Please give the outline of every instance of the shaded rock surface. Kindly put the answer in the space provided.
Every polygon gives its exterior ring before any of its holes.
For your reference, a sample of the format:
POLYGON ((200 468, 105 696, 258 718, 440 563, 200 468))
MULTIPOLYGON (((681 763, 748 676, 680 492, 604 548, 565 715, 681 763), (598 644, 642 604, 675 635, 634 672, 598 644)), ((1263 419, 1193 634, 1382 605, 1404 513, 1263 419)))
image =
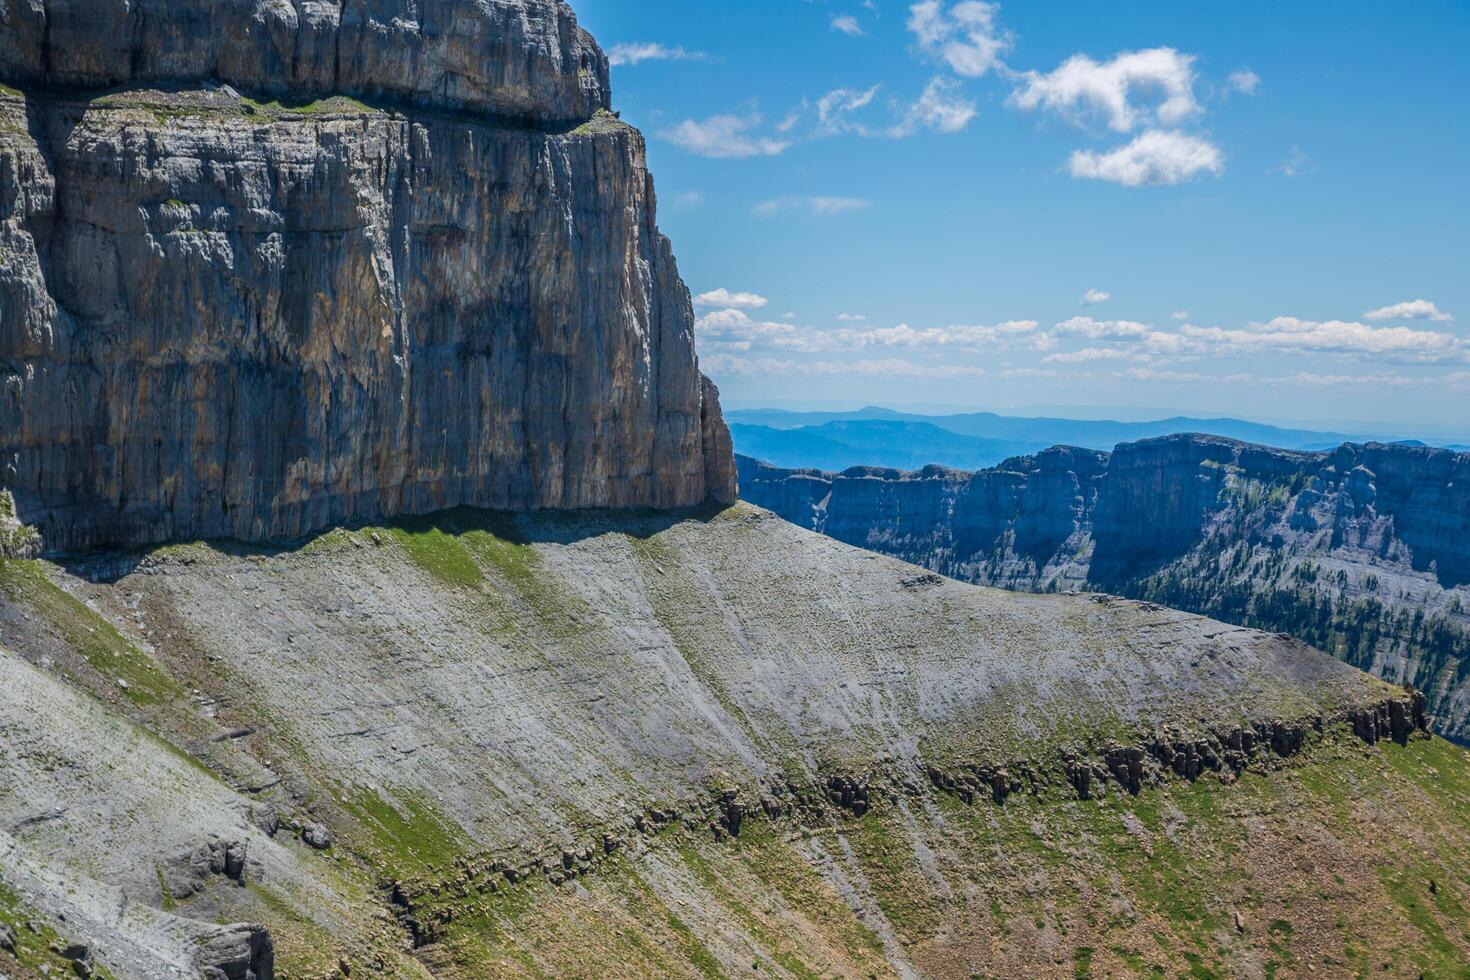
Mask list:
POLYGON ((607 59, 562 0, 375 0, 359 4, 340 0, 3 0, 0 9, 0 80, 25 87, 100 89, 144 83, 227 83, 246 92, 303 100, 346 94, 551 124, 580 123, 610 104, 607 59))
POLYGON ((1470 455, 1412 446, 1348 444, 1330 453, 1290 452, 1210 437, 1185 435, 1122 445, 1111 454, 1061 447, 974 474, 934 468, 912 473, 859 468, 836 474, 779 469, 742 457, 739 461, 742 494, 801 525, 968 581, 1030 591, 1102 590, 1147 599, 1258 628, 1289 632, 1395 683, 1409 683, 1426 691, 1437 730, 1460 740, 1470 739, 1470 455))
POLYGON ((485 0, 475 3, 335 5, 20 3, 5 23, 0 80, 26 89, 0 92, 0 485, 13 493, 18 521, 36 527, 51 552, 192 538, 291 539, 337 524, 463 505, 503 508, 680 507, 735 497, 733 471, 715 389, 698 374, 690 299, 657 224, 642 136, 605 112, 605 62, 561 3, 485 0), (264 104, 204 79, 232 80, 256 92, 333 96, 312 104, 264 104), (160 81, 176 87, 90 92, 41 88, 160 81), (42 19, 50 55, 28 68, 22 55, 36 50, 42 19), (336 74, 312 65, 317 51, 336 51, 336 74), (313 80, 309 85, 283 69, 278 51, 313 80), (394 98, 374 108, 339 95, 394 98), (271 35, 281 17, 297 32, 271 35), (216 44, 238 33, 249 45, 216 44))
MULTIPOLYGON (((202 940, 227 978, 293 950, 356 957, 353 975, 404 976, 383 965, 410 941, 423 950, 455 935, 456 916, 501 891, 589 882, 609 856, 650 853, 668 830, 716 842, 747 835, 756 820, 815 827, 866 815, 931 788, 963 798, 998 801, 1043 790, 1071 799, 1254 767, 1298 753, 1328 731, 1356 740, 1408 740, 1418 732, 1413 699, 1296 641, 1111 597, 1023 595, 970 587, 799 529, 767 512, 740 504, 717 513, 514 515, 459 511, 398 527, 333 532, 296 551, 188 544, 153 555, 99 555, 45 575, 131 642, 151 670, 188 681, 142 705, 115 692, 107 675, 63 656, 52 637, 79 628, 51 617, 73 607, 5 589, 0 606, 30 614, 0 638, 0 822, 14 837, 0 864, 0 881, 57 910, 120 976, 186 977, 202 940), (367 896, 342 869, 362 860, 382 884, 367 896), (262 922, 273 942, 234 928, 217 937, 212 922, 262 922), (331 851, 311 847, 312 824, 333 831, 331 851)), ((681 915, 706 915, 711 899, 675 892, 681 915)))

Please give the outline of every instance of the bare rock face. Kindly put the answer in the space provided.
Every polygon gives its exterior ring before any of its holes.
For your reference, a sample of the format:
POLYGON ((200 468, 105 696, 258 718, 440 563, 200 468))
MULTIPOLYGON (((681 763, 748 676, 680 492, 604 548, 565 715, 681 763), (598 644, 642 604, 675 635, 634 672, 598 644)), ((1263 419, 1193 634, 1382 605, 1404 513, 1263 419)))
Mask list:
POLYGON ((272 939, 268 931, 257 925, 240 924, 220 928, 213 934, 201 940, 194 964, 203 980, 271 980, 274 976, 274 951, 272 939))
POLYGON ((51 551, 206 537, 289 540, 335 524, 468 505, 503 509, 677 507, 735 498, 733 464, 715 390, 697 370, 690 299, 656 219, 642 136, 606 112, 605 60, 562 3, 506 0, 411 5, 255 4, 54 2, 9 10, 0 37, 0 70, 10 82, 86 86, 169 79, 173 88, 66 94, 0 93, 0 484, 14 493, 16 518, 37 528, 51 551), (261 103, 200 79, 230 79, 258 93, 391 95, 391 109, 335 97, 309 105, 261 103), (46 22, 45 58, 32 64, 37 17, 46 22))
POLYGON ((1346 445, 1327 453, 1291 452, 1201 435, 1180 435, 1121 445, 1111 454, 1061 447, 972 474, 932 467, 916 473, 856 468, 839 474, 781 470, 741 457, 742 495, 808 528, 969 581, 1029 591, 1092 589, 1145 599, 1257 628, 1288 632, 1387 680, 1423 687, 1439 733, 1470 743, 1470 454, 1403 445, 1346 445))
POLYGON ((610 104, 607 58, 561 0, 297 0, 0 0, 0 78, 17 85, 93 89, 145 83, 220 81, 251 92, 300 100, 342 94, 554 124, 582 122, 610 104))

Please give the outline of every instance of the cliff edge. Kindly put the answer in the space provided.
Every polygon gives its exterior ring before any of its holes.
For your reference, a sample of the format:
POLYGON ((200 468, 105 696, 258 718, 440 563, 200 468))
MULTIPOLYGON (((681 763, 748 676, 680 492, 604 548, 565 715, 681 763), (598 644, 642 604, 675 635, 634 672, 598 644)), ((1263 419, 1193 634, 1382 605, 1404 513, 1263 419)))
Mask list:
POLYGON ((656 201, 641 135, 608 112, 607 60, 564 3, 541 0, 411 4, 46 2, 10 3, 0 45, 0 95, 0 484, 14 495, 16 518, 39 531, 51 552, 198 538, 293 539, 335 525, 467 505, 500 509, 675 508, 735 498, 734 473, 716 390, 698 372, 690 297, 655 219, 656 201))

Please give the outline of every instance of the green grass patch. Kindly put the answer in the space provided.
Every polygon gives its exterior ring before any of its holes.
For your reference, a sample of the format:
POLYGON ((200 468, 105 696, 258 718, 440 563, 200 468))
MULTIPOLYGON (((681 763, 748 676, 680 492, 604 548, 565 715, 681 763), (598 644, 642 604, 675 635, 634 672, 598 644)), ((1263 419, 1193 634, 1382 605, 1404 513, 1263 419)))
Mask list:
POLYGON ((186 689, 170 676, 159 663, 131 643, 105 618, 51 580, 39 561, 0 560, 0 594, 10 601, 25 606, 54 627, 59 637, 111 685, 119 687, 131 702, 140 707, 149 707, 172 702, 186 695, 186 689))
POLYGON ((430 876, 451 866, 455 860, 473 851, 472 843, 461 829, 437 815, 427 803, 411 792, 395 791, 391 803, 373 789, 359 788, 341 795, 342 804, 356 819, 368 839, 361 843, 372 866, 388 876, 402 878, 430 876))
POLYGON ((478 587, 485 579, 480 567, 458 538, 435 526, 417 524, 394 528, 390 532, 403 547, 415 564, 440 581, 453 586, 468 588, 478 587))
MULTIPOLYGON (((15 958, 22 968, 37 976, 70 977, 75 976, 71 963, 53 950, 53 946, 64 947, 67 939, 50 924, 35 914, 17 893, 0 882, 0 922, 10 926, 16 933, 15 958), (34 932, 29 926, 37 927, 34 932)), ((94 962, 93 977, 99 980, 116 980, 115 974, 101 962, 94 962)))

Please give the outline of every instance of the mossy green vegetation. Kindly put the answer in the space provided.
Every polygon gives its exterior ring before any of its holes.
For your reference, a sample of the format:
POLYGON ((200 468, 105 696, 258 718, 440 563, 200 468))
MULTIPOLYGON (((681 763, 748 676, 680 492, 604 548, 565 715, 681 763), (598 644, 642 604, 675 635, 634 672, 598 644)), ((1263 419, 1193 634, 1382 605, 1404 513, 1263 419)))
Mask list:
POLYGON ((363 834, 352 845, 363 854, 383 879, 433 878, 447 873, 456 860, 472 852, 473 848, 465 833, 418 794, 403 790, 390 791, 391 800, 374 788, 358 787, 340 794, 341 804, 354 817, 363 834))
MULTIPOLYGON (((76 976, 71 962, 59 954, 58 949, 64 948, 67 939, 50 923, 30 909, 14 891, 0 883, 0 923, 13 930, 16 938, 14 955, 0 949, 0 974, 4 973, 6 961, 10 959, 29 975, 65 977, 76 976)), ((91 976, 100 980, 116 980, 115 974, 104 963, 93 960, 91 976)))
POLYGON ((0 596, 30 610, 52 628, 60 639, 98 674, 104 685, 119 688, 134 705, 146 708, 176 700, 186 693, 184 688, 155 660, 124 637, 112 623, 81 600, 55 584, 39 560, 0 560, 0 596))
POLYGON ((1470 976, 1470 822, 1463 819, 1470 762, 1463 751, 1438 740, 1369 749, 1343 738, 1278 771, 1247 774, 1232 786, 1211 778, 1082 802, 1060 793, 967 804, 943 795, 883 804, 865 816, 798 833, 785 822, 748 819, 738 837, 722 841, 677 827, 649 840, 646 853, 613 857, 575 883, 556 888, 541 878, 461 901, 445 942, 459 964, 445 976, 555 976, 582 969, 609 976, 741 976, 769 969, 795 977, 894 975, 873 919, 855 914, 854 900, 875 907, 917 973, 932 976, 1048 975, 1219 978, 1244 975, 1470 976), (857 890, 853 900, 842 899, 838 883, 857 890))

